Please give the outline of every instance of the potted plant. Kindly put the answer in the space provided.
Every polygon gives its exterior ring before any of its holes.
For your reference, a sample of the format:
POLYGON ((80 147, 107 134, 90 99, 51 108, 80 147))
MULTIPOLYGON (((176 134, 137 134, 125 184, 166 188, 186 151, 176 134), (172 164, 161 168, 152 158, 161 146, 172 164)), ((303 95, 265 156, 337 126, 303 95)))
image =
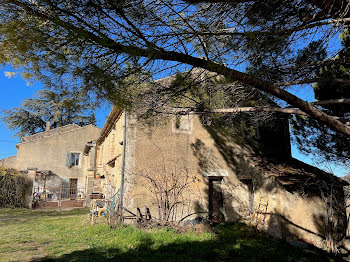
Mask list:
POLYGON ((100 179, 101 177, 99 173, 96 173, 95 176, 96 179, 100 179))

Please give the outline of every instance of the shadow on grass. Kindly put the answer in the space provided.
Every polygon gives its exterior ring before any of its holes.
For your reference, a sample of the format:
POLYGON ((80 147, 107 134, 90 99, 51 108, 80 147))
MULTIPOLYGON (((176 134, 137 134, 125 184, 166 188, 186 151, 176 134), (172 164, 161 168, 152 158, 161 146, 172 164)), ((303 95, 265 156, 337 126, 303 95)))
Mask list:
POLYGON ((56 258, 50 257, 39 258, 32 260, 32 262, 55 261, 61 262, 66 261, 343 261, 339 258, 336 258, 323 251, 317 249, 309 250, 303 250, 256 233, 245 225, 239 224, 227 224, 215 227, 215 234, 212 239, 203 241, 186 239, 180 241, 171 239, 171 233, 168 240, 161 243, 149 233, 141 237, 138 244, 131 247, 109 246, 96 247, 72 252, 56 258))

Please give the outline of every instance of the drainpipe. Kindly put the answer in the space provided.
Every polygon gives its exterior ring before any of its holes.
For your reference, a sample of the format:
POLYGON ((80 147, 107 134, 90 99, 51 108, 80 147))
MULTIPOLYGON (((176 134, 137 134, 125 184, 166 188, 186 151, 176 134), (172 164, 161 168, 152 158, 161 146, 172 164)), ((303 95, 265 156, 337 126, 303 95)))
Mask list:
POLYGON ((123 206, 124 188, 124 180, 125 166, 125 162, 126 144, 126 137, 127 119, 127 115, 125 109, 124 111, 124 117, 123 136, 123 146, 122 157, 121 176, 120 194, 120 198, 119 217, 119 221, 120 223, 123 222, 123 206))
POLYGON ((85 195, 86 202, 84 203, 89 203, 91 199, 90 200, 90 195, 87 193, 91 193, 95 190, 93 190, 94 186, 94 179, 96 171, 95 166, 96 168, 96 163, 95 165, 96 159, 96 146, 97 146, 95 141, 86 144, 86 146, 90 147, 91 153, 90 159, 88 160, 90 163, 89 167, 87 168, 87 172, 85 186, 85 195), (91 183, 90 177, 91 173, 89 172, 93 172, 93 176, 92 181, 91 183), (89 192, 89 185, 91 188, 91 192, 89 192), (92 182, 92 186, 91 184, 92 182))

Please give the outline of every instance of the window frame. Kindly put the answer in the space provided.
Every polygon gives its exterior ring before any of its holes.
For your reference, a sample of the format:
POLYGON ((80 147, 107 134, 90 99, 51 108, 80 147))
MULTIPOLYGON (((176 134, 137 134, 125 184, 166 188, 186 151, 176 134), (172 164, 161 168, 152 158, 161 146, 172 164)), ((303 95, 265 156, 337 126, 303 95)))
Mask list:
POLYGON ((172 132, 177 133, 191 134, 193 129, 193 115, 185 114, 187 115, 177 114, 179 115, 175 115, 172 120, 172 132), (183 128, 184 124, 187 120, 188 127, 187 128, 183 128), (186 120, 185 118, 186 116, 186 120))
POLYGON ((71 161, 72 167, 75 166, 80 166, 80 153, 73 152, 71 153, 71 157, 72 163, 71 161), (77 158, 75 157, 78 156, 77 158))
POLYGON ((70 151, 66 153, 68 154, 66 155, 70 154, 69 159, 70 162, 68 168, 81 168, 82 158, 82 152, 78 151, 70 151), (73 155, 75 154, 79 154, 78 163, 78 165, 73 165, 73 155))
POLYGON ((69 178, 68 187, 68 198, 72 199, 72 196, 76 196, 74 197, 76 198, 78 194, 78 178, 69 178), (74 189, 75 193, 72 193, 74 189), (74 181, 75 183, 72 182, 74 181))

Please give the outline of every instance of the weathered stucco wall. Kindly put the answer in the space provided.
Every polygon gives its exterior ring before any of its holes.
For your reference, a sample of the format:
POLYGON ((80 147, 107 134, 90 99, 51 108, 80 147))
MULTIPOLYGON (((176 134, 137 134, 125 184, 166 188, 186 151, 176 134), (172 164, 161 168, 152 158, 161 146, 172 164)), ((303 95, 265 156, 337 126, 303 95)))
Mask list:
MULTIPOLYGON (((163 120, 162 124, 150 126, 130 121, 128 125, 127 154, 127 165, 126 204, 130 209, 149 207, 154 215, 158 217, 158 210, 155 206, 157 195, 151 181, 152 179, 161 186, 166 187, 164 178, 171 180, 186 180, 186 188, 182 194, 171 218, 178 220, 190 214, 195 213, 206 216, 208 211, 209 177, 223 177, 221 184, 222 189, 225 181, 229 181, 230 186, 225 189, 231 191, 238 186, 242 188, 240 195, 248 201, 248 193, 244 191, 245 186, 236 176, 241 175, 241 166, 245 164, 241 156, 250 154, 249 148, 244 148, 230 141, 226 141, 226 145, 231 151, 231 159, 227 159, 212 136, 202 124, 199 117, 195 115, 181 116, 181 128, 176 128, 176 118, 172 117, 163 120)), ((231 220, 237 220, 239 217, 232 208, 222 208, 220 212, 231 220)), ((236 203, 237 199, 226 198, 227 193, 223 199, 225 207, 236 203)))
MULTIPOLYGON (((326 209, 324 202, 319 196, 308 196, 295 192, 290 192, 277 183, 275 179, 264 174, 249 158, 254 153, 252 148, 240 144, 230 137, 202 125, 199 116, 182 116, 182 121, 189 121, 189 125, 182 130, 176 129, 176 117, 171 117, 160 124, 153 126, 148 126, 129 118, 128 122, 126 179, 125 192, 125 206, 130 209, 149 207, 153 216, 157 217, 162 215, 157 207, 157 197, 161 196, 160 191, 166 189, 165 180, 171 185, 175 183, 172 179, 186 179, 187 187, 176 201, 170 198, 170 203, 178 201, 169 219, 179 220, 191 214, 187 219, 197 216, 207 216, 209 207, 209 181, 221 177, 213 186, 214 194, 213 198, 217 198, 218 194, 222 194, 222 205, 218 207, 216 215, 224 217, 226 221, 235 221, 239 220, 248 222, 254 212, 261 203, 260 211, 266 212, 265 216, 260 216, 258 227, 279 238, 283 238, 292 241, 307 241, 324 248, 323 232, 326 209), (251 178, 252 189, 248 184, 251 178), (156 183, 160 187, 153 187, 156 183)), ((276 145, 276 150, 282 157, 289 158, 289 142, 284 137, 279 139, 285 143, 276 145)), ((182 186, 181 182, 176 182, 176 186, 182 186)), ((255 219, 252 224, 256 223, 255 219)))
MULTIPOLYGON (((125 184, 124 206, 134 212, 139 208, 149 207, 154 218, 163 217, 167 215, 169 220, 193 219, 198 216, 206 217, 210 209, 216 219, 223 218, 227 221, 243 221, 248 222, 260 204, 260 211, 264 213, 259 215, 255 214, 259 219, 252 220, 251 224, 255 226, 258 220, 257 227, 279 238, 283 238, 292 241, 304 241, 311 242, 317 246, 324 247, 323 232, 326 209, 324 202, 319 196, 309 196, 296 192, 289 191, 277 182, 276 178, 258 167, 253 160, 256 148, 251 147, 225 132, 226 129, 203 126, 198 115, 173 116, 157 121, 156 125, 148 124, 138 120, 134 115, 128 113, 126 135, 125 184), (171 211, 167 214, 161 213, 158 205, 166 202, 164 192, 169 192, 167 205, 171 205, 171 211)), ((121 113, 98 146, 96 157, 96 172, 106 177, 98 180, 108 199, 110 188, 115 192, 120 186, 123 145, 119 144, 123 139, 124 113, 121 113)), ((286 130, 275 133, 277 143, 271 143, 271 152, 275 152, 281 159, 288 159, 290 155, 290 144, 286 137, 286 130)), ((270 139, 274 137, 269 133, 270 139)), ((262 133, 261 137, 267 136, 262 133)))
POLYGON ((101 192, 105 195, 108 200, 111 197, 117 192, 120 187, 121 179, 121 165, 122 161, 123 139, 124 113, 121 113, 104 139, 97 145, 96 158, 96 174, 99 174, 105 178, 99 179, 95 179, 94 183, 96 187, 101 188, 101 192))
POLYGON ((326 207, 324 201, 318 196, 304 196, 297 192, 289 192, 282 187, 272 178, 267 178, 264 182, 254 193, 254 207, 256 208, 260 205, 260 211, 264 214, 257 214, 259 221, 258 225, 254 219, 252 225, 256 225, 261 230, 265 231, 274 236, 292 242, 302 241, 308 243, 312 243, 317 246, 325 248, 325 244, 323 239, 324 233, 324 217, 326 214, 326 207))
POLYGON ((36 168, 39 170, 50 170, 57 176, 64 178, 78 178, 78 186, 82 188, 85 184, 86 169, 87 163, 86 158, 83 157, 83 150, 86 143, 97 138, 100 132, 100 129, 92 125, 87 126, 61 133, 18 144, 18 148, 16 164, 16 168, 19 170, 26 170, 29 168, 36 168), (79 166, 67 167, 66 164, 66 156, 68 152, 73 152, 80 153, 80 162, 79 166))

